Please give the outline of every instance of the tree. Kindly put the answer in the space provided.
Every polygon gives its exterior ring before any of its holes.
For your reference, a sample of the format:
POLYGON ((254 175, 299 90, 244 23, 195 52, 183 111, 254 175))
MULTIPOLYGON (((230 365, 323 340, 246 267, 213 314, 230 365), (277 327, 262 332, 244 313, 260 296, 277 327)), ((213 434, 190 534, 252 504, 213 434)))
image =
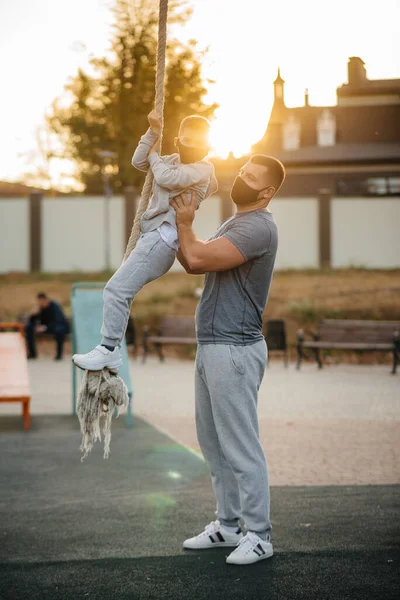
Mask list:
MULTIPOLYGON (((158 16, 158 0, 116 0, 114 11, 115 20, 110 55, 90 61, 96 75, 92 76, 81 69, 65 87, 72 101, 65 107, 60 99, 55 100, 48 120, 52 130, 59 136, 63 158, 74 160, 77 170, 77 178, 89 193, 99 193, 102 189, 101 167, 102 163, 99 153, 104 150, 113 152, 116 158, 115 172, 112 177, 112 185, 117 192, 129 185, 140 185, 142 175, 131 166, 131 157, 140 137, 147 128, 147 115, 153 107, 156 59, 158 16)), ((185 45, 174 39, 168 39, 165 101, 165 125, 163 143, 163 153, 174 152, 173 141, 182 118, 193 113, 211 117, 217 105, 205 105, 202 100, 206 92, 201 73, 201 63, 202 53, 198 52, 194 40, 185 45)), ((184 24, 191 15, 186 0, 170 0, 169 17, 169 27, 174 24, 184 24)))
POLYGON ((67 192, 71 189, 78 189, 77 184, 71 172, 71 164, 64 160, 57 160, 63 157, 63 148, 60 144, 59 140, 51 129, 46 118, 43 123, 37 126, 35 133, 35 148, 21 153, 18 157, 23 158, 26 166, 20 180, 29 186, 48 190, 61 191, 67 192))
POLYGON ((46 125, 37 126, 35 133, 35 149, 20 154, 27 166, 21 178, 24 183, 29 186, 38 187, 46 189, 50 189, 52 184, 51 177, 51 162, 52 156, 51 133, 46 125))

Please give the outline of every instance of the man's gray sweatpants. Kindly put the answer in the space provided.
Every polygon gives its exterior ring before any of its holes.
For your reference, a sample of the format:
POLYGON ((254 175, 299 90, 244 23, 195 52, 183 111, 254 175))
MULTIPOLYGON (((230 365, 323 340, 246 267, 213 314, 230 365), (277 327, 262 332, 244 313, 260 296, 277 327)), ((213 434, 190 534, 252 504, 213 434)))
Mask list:
POLYGON ((144 285, 165 274, 172 266, 177 253, 163 241, 157 230, 141 235, 135 248, 127 259, 119 268, 106 285, 104 291, 103 320, 101 331, 103 344, 113 346, 120 345, 124 337, 130 312, 130 307, 134 297, 144 285))
POLYGON ((261 533, 271 531, 270 514, 270 498, 267 463, 259 438, 257 403, 258 391, 264 375, 267 357, 266 341, 262 340, 252 345, 240 346, 216 344, 199 344, 196 359, 195 386, 196 421, 198 439, 203 454, 210 468, 212 483, 217 503, 217 516, 226 524, 236 524, 241 516, 248 530, 261 533))

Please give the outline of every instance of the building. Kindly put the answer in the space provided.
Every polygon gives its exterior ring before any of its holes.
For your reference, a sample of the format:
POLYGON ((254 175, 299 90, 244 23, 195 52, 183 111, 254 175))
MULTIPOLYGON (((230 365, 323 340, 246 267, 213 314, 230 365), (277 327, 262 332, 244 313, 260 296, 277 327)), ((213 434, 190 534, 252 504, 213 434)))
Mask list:
POLYGON ((384 80, 368 80, 364 62, 358 57, 350 57, 348 64, 348 82, 337 88, 337 105, 328 107, 310 106, 308 99, 308 91, 305 92, 304 106, 291 108, 285 105, 284 83, 279 70, 274 85, 274 102, 266 132, 262 139, 253 147, 253 151, 272 154, 280 158, 287 168, 287 179, 282 194, 313 193, 320 189, 328 189, 335 195, 343 196, 366 195, 400 195, 400 79, 384 80))
MULTIPOLYGON (((251 150, 272 155, 282 160, 286 170, 286 180, 270 207, 278 224, 280 239, 276 268, 306 268, 362 266, 368 268, 400 268, 400 79, 384 80, 369 80, 361 57, 350 57, 348 64, 348 82, 337 88, 337 103, 333 106, 310 106, 307 89, 302 107, 288 108, 285 103, 285 83, 279 70, 274 83, 274 101, 265 135, 251 150)), ((222 211, 225 219, 232 214, 232 204, 229 198, 229 191, 234 177, 249 156, 236 159, 232 156, 226 160, 214 160, 223 204, 222 211)))
POLYGON ((39 190, 36 188, 17 182, 12 182, 0 181, 0 197, 9 197, 7 198, 16 197, 27 196, 38 191, 45 194, 45 190, 39 190))

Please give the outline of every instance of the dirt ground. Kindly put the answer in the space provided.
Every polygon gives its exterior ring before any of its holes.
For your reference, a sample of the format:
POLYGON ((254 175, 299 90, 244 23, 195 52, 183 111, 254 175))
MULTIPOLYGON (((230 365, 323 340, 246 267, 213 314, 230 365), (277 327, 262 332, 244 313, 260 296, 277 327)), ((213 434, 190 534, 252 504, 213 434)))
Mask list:
MULTIPOLYGON (((400 320, 400 270, 376 270, 350 269, 346 270, 300 271, 279 271, 274 274, 269 300, 264 318, 280 318, 286 321, 289 343, 293 347, 295 343, 297 329, 301 327, 312 331, 322 318, 338 318, 400 320)), ((14 320, 34 307, 36 294, 42 291, 61 303, 68 315, 70 314, 70 295, 72 283, 79 281, 106 281, 112 273, 78 273, 50 274, 46 273, 32 274, 11 273, 0 276, 0 321, 14 320)), ((203 276, 192 276, 182 273, 170 273, 146 286, 135 299, 132 309, 139 335, 144 324, 156 326, 163 314, 193 315, 198 301, 195 290, 203 286, 203 276)), ((390 357, 381 352, 375 355, 350 353, 346 355, 346 362, 390 362, 390 357)), ((327 361, 342 360, 342 356, 336 353, 326 353, 327 361)), ((193 355, 192 349, 187 349, 179 353, 193 355)))

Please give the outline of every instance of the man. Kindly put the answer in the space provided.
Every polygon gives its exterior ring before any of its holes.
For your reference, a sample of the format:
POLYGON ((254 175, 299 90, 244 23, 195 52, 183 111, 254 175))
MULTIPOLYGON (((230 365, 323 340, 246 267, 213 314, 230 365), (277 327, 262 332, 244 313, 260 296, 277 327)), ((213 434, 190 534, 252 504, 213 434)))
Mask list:
POLYGON ((60 305, 56 302, 50 299, 43 293, 37 294, 38 306, 38 311, 30 316, 29 321, 26 327, 26 337, 28 349, 28 359, 35 359, 37 356, 35 340, 35 334, 39 333, 49 333, 53 335, 56 341, 57 350, 55 360, 62 360, 64 340, 69 328, 67 320, 60 305))
POLYGON ((254 155, 242 168, 231 189, 231 197, 237 208, 236 214, 224 223, 210 240, 203 242, 196 237, 192 227, 195 212, 196 200, 193 193, 189 205, 185 198, 177 197, 172 203, 176 211, 180 248, 177 257, 188 273, 206 273, 204 288, 196 313, 196 324, 198 347, 196 362, 195 385, 196 423, 199 444, 210 469, 212 482, 217 504, 217 520, 210 523, 201 534, 184 541, 184 548, 200 549, 222 546, 238 546, 226 559, 230 564, 249 564, 272 556, 269 483, 267 465, 259 437, 257 409, 257 395, 264 374, 267 357, 267 349, 262 333, 262 315, 268 298, 277 248, 277 229, 272 214, 266 209, 285 178, 284 167, 277 159, 262 155, 254 155), (239 523, 240 516, 245 521, 248 535, 243 536, 239 523))

